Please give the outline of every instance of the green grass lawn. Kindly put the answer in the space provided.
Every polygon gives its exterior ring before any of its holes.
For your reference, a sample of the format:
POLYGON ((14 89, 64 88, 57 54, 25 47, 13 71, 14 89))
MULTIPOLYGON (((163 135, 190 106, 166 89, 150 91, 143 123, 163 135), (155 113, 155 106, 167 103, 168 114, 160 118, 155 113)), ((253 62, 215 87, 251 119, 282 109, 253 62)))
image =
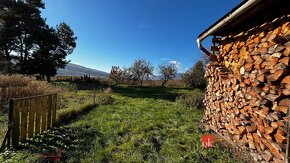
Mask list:
MULTIPOLYGON (((221 150, 218 145, 213 149, 203 149, 201 146, 201 132, 198 127, 203 114, 202 108, 195 110, 179 106, 174 100, 178 95, 185 94, 190 94, 191 90, 131 87, 122 86, 113 88, 113 92, 114 104, 110 105, 100 106, 81 116, 72 123, 67 126, 69 132, 62 134, 63 136, 59 141, 62 146, 55 144, 59 147, 64 148, 64 154, 67 162, 159 162, 234 162, 238 162, 232 158, 230 154, 221 150), (68 137, 72 134, 72 139, 77 139, 79 142, 74 143, 74 140, 66 144, 68 137), (70 133, 74 131, 79 134, 70 133), (85 134, 82 137, 81 133, 85 134)), ((40 135, 38 142, 40 145, 32 149, 32 145, 35 140, 31 140, 32 142, 25 143, 25 149, 20 152, 16 152, 12 160, 32 160, 38 158, 30 153, 37 153, 54 148, 49 145, 55 139, 50 135, 56 135, 54 130, 44 134, 43 139, 40 135), (46 145, 45 148, 40 146, 44 141, 46 145)), ((66 132, 64 131, 58 132, 57 133, 66 132)))
POLYGON ((198 126, 203 114, 203 110, 193 110, 179 107, 173 100, 177 95, 192 92, 189 90, 177 89, 144 88, 128 87, 118 87, 113 89, 115 102, 115 105, 102 106, 94 110, 71 125, 75 127, 91 126, 99 131, 102 135, 96 139, 94 150, 89 158, 83 159, 89 162, 93 160, 97 162, 186 162, 236 162, 227 154, 218 149, 212 150, 206 149, 202 149, 200 140, 201 136, 198 126))

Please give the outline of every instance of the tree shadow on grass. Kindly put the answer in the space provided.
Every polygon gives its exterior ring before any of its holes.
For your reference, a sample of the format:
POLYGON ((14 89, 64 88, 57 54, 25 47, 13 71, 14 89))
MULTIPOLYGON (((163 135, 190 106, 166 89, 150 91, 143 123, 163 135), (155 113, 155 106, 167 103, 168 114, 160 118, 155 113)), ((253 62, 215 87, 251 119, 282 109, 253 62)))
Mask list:
POLYGON ((176 97, 180 96, 181 94, 176 92, 177 90, 177 88, 163 88, 145 87, 127 86, 126 87, 122 86, 116 86, 112 88, 114 93, 117 93, 122 95, 125 96, 133 98, 149 98, 160 99, 164 100, 175 101, 176 97))

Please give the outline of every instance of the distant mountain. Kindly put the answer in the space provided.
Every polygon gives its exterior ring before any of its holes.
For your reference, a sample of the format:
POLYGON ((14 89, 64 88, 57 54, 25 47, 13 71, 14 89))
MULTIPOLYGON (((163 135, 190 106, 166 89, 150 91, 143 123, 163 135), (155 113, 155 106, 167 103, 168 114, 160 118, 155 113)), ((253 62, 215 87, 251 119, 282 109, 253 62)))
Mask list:
MULTIPOLYGON (((177 73, 175 78, 173 79, 180 80, 181 80, 182 77, 181 76, 185 73, 177 73)), ((162 78, 161 75, 155 75, 151 78, 154 80, 160 80, 162 78)))
POLYGON ((58 69, 57 71, 57 75, 60 76, 79 76, 88 75, 94 77, 99 77, 108 78, 110 74, 106 72, 94 69, 89 68, 75 64, 71 63, 68 63, 64 69, 58 69))

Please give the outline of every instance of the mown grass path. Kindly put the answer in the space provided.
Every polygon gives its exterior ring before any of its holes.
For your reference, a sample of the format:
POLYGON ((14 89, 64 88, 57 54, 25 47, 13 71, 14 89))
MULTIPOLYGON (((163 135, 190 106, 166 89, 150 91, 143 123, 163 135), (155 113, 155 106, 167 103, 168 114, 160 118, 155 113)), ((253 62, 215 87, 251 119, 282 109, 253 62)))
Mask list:
POLYGON ((183 162, 235 162, 228 153, 224 153, 217 147, 214 149, 202 149, 200 140, 201 136, 198 126, 203 115, 203 111, 183 108, 173 101, 172 97, 182 93, 190 93, 190 90, 176 89, 153 89, 125 87, 119 87, 114 89, 113 97, 116 102, 112 105, 102 106, 95 109, 88 114, 82 117, 71 125, 75 127, 89 126, 101 133, 96 139, 95 146, 90 157, 85 158, 84 161, 92 162, 183 162))

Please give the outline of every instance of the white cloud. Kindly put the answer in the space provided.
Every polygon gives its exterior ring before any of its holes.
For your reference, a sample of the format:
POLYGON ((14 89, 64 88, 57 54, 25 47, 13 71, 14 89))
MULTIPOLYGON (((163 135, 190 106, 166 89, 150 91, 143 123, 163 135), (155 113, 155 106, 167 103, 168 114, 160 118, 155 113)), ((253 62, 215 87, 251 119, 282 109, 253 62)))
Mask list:
POLYGON ((184 73, 188 70, 190 69, 188 68, 180 68, 179 71, 179 73, 184 73))
POLYGON ((173 60, 168 62, 173 65, 178 69, 181 67, 181 63, 177 61, 173 60))

